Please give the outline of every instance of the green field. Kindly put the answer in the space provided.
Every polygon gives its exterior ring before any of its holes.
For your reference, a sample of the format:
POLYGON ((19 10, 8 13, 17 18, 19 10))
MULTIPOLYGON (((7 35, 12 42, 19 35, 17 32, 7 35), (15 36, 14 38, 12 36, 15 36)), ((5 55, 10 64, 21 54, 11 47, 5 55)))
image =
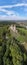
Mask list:
POLYGON ((18 30, 19 36, 18 35, 18 40, 23 42, 27 42, 27 29, 21 28, 16 29, 18 30))

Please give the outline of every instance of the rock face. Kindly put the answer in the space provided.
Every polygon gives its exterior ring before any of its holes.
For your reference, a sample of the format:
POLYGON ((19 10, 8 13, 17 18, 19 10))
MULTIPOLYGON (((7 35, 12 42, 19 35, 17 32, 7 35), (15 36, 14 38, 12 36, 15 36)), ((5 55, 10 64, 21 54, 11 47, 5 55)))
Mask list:
POLYGON ((26 28, 27 30, 27 25, 26 28))
POLYGON ((12 31, 17 33, 16 26, 15 25, 11 25, 10 28, 12 31))

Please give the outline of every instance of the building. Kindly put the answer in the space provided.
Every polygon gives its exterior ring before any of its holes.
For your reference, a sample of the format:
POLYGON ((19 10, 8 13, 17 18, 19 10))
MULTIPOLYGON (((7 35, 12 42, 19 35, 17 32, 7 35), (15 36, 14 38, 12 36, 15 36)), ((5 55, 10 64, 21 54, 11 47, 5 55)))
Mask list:
POLYGON ((15 25, 11 25, 10 28, 12 31, 17 33, 16 26, 15 25))

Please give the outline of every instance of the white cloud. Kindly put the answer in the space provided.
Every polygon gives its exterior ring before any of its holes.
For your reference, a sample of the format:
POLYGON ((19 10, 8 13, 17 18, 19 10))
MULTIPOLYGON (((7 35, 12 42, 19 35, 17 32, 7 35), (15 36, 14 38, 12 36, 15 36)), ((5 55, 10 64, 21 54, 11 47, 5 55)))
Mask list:
POLYGON ((0 15, 0 20, 27 20, 27 17, 23 17, 14 15, 10 16, 12 15, 8 16, 3 16, 5 15, 1 16, 0 15))
POLYGON ((4 13, 8 14, 8 16, 6 15, 0 15, 0 20, 17 20, 19 16, 19 13, 15 13, 17 12, 11 10, 9 11, 5 9, 2 9, 1 7, 0 12, 6 12, 4 13))
POLYGON ((27 3, 20 3, 18 4, 19 3, 12 5, 8 5, 0 6, 0 8, 10 8, 22 6, 27 6, 27 3))
MULTIPOLYGON (((26 8, 27 5, 26 3, 22 3, 18 4, 10 5, 0 6, 0 12, 4 12, 8 15, 15 15, 15 14, 19 15, 19 13, 14 12, 16 11, 9 10, 11 11, 4 9, 6 8, 10 8, 14 7, 25 6, 26 8)), ((27 10, 27 9, 26 9, 26 10, 27 10)))
POLYGON ((25 3, 20 3, 20 4, 8 5, 4 6, 0 6, 0 12, 4 12, 9 16, 4 15, 0 15, 0 20, 22 20, 20 19, 24 20, 22 19, 27 19, 27 17, 21 17, 19 14, 20 13, 16 13, 15 11, 10 10, 10 11, 5 9, 5 8, 9 8, 22 6, 27 6, 27 4, 25 3), (17 16, 16 14, 17 14, 18 14, 17 16))
POLYGON ((11 11, 4 9, 0 9, 0 12, 4 12, 8 15, 14 15, 16 13, 14 11, 10 10, 11 11))

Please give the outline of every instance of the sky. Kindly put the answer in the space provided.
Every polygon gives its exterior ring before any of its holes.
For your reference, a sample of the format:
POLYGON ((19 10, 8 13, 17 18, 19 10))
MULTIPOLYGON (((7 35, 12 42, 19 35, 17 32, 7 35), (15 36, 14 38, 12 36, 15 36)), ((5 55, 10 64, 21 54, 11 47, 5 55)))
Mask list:
POLYGON ((0 20, 27 20, 27 0, 0 0, 0 20))

